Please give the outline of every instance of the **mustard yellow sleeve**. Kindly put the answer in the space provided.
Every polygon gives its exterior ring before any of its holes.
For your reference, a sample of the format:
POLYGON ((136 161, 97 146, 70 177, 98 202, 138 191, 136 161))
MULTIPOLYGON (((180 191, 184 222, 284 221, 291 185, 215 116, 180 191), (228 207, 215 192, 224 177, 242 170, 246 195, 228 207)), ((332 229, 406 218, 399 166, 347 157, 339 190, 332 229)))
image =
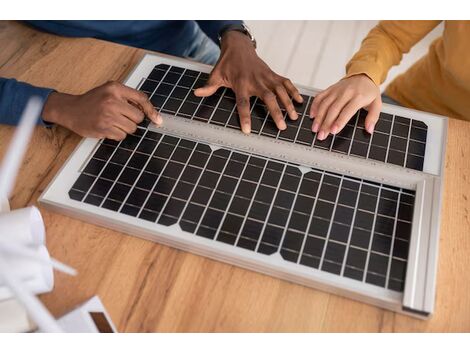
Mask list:
POLYGON ((346 78, 358 74, 365 74, 373 80, 378 85, 384 82, 391 67, 400 63, 403 54, 409 52, 412 47, 442 21, 382 21, 370 31, 366 37, 362 42, 359 50, 346 65, 346 78))

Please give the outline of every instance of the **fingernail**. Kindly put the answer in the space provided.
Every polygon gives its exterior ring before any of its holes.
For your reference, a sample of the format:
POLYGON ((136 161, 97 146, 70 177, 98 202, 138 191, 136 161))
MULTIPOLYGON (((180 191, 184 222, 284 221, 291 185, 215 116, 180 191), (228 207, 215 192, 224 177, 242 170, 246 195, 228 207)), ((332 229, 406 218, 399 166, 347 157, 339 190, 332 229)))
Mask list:
POLYGON ((160 113, 156 112, 155 111, 154 118, 155 120, 157 125, 160 125, 162 122, 162 117, 160 113))
POLYGON ((317 133, 319 128, 319 124, 315 122, 313 126, 313 132, 317 133))
POLYGON ((325 133, 322 131, 320 131, 318 135, 318 139, 321 140, 325 139, 324 138, 325 133))
POLYGON ((292 110, 289 114, 290 118, 293 120, 297 120, 299 116, 295 110, 292 110))
POLYGON ((333 125, 331 131, 332 134, 336 134, 338 131, 338 127, 337 125, 333 125))
POLYGON ((287 126, 284 120, 281 120, 279 124, 279 128, 280 130, 284 130, 288 127, 287 126))
POLYGON ((242 126, 242 132, 245 134, 250 134, 251 130, 250 126, 245 124, 243 125, 242 126))
POLYGON ((372 123, 368 125, 367 131, 371 134, 374 132, 375 125, 376 124, 372 123))

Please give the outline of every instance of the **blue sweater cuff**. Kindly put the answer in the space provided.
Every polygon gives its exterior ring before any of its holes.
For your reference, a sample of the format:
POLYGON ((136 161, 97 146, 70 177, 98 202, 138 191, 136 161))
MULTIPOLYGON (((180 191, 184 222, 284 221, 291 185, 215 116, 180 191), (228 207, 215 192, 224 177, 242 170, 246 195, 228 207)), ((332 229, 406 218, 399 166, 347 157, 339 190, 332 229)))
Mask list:
POLYGON ((200 28, 204 31, 206 35, 210 38, 217 44, 218 44, 218 35, 221 29, 228 25, 235 24, 241 24, 244 22, 240 20, 198 20, 197 22, 200 28))
MULTIPOLYGON (((33 96, 39 97, 45 103, 49 96, 55 90, 47 88, 36 87, 24 82, 19 82, 14 79, 8 79, 0 78, 0 124, 17 125, 29 99, 33 96)), ((41 117, 37 123, 42 126, 51 127, 53 124, 44 121, 41 112, 41 117)))

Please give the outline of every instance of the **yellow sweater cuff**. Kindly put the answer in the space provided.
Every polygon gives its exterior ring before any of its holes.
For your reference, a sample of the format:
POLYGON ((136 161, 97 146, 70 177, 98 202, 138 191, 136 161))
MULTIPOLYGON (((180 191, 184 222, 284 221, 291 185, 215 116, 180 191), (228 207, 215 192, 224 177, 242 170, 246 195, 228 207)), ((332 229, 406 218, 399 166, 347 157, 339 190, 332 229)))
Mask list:
POLYGON ((343 78, 348 78, 355 75, 364 74, 367 76, 378 86, 383 82, 382 71, 378 68, 374 68, 374 66, 369 63, 361 62, 353 62, 355 63, 348 64, 346 77, 343 78))

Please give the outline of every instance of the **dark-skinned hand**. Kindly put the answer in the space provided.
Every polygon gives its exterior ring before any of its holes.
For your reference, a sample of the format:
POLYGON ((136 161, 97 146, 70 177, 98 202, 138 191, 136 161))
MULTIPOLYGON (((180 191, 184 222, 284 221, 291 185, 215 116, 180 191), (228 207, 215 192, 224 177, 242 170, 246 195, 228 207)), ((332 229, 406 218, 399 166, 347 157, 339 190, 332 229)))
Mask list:
POLYGON ((242 131, 247 134, 251 132, 250 97, 255 96, 260 97, 267 107, 278 129, 283 130, 287 127, 278 102, 285 108, 290 119, 295 120, 299 117, 293 105, 292 99, 301 104, 303 100, 297 89, 290 80, 277 74, 270 69, 266 63, 259 58, 251 41, 245 34, 235 31, 229 31, 223 35, 221 45, 221 55, 210 76, 206 85, 195 90, 195 96, 206 97, 212 95, 221 87, 231 88, 236 96, 236 102, 242 131))
POLYGON ((84 137, 105 138, 116 140, 123 140, 127 135, 135 132, 139 123, 147 116, 150 120, 159 125, 162 120, 160 115, 154 108, 144 93, 128 87, 118 82, 109 82, 80 95, 73 95, 55 92, 51 93, 45 103, 42 116, 44 121, 53 123, 63 126, 84 137))

